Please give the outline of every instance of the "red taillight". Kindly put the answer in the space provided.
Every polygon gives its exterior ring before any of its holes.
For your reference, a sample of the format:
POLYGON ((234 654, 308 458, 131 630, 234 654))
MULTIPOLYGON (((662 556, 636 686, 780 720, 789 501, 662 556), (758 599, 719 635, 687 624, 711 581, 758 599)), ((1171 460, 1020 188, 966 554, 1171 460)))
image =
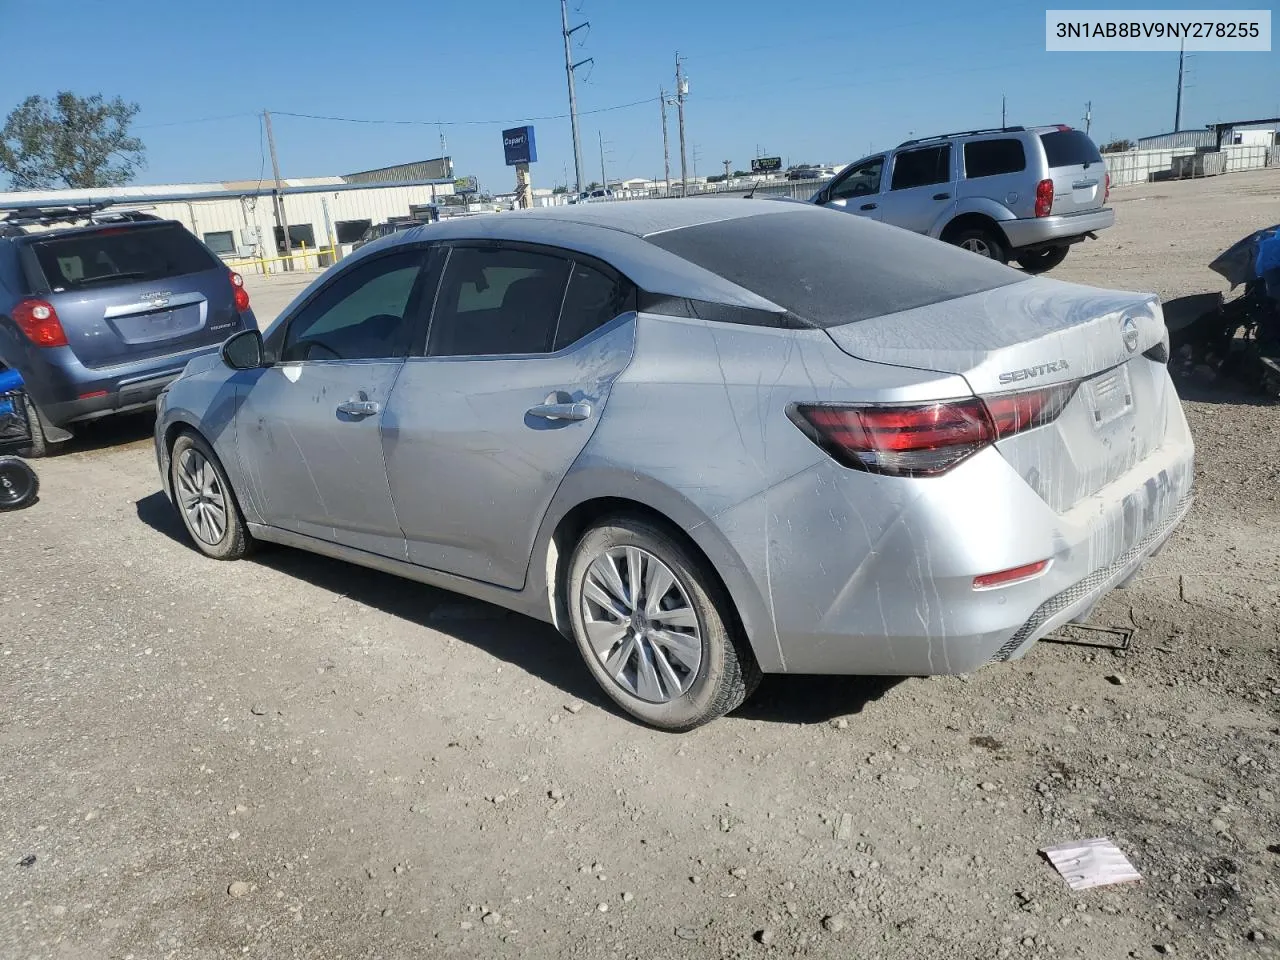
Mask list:
POLYGON ((1056 125, 1056 129, 1061 132, 1068 132, 1073 129, 1069 125, 1061 124, 1056 125))
POLYGON ((1105 177, 1104 203, 1108 203, 1111 183, 1109 172, 1104 175, 1105 177))
POLYGON ((977 398, 908 405, 860 406, 801 404, 792 408, 791 417, 811 439, 844 466, 894 476, 925 477, 943 474, 986 446, 1015 433, 1045 425, 1057 417, 1075 392, 1076 382, 1030 391, 996 395, 983 400, 977 398))
POLYGON ((237 311, 242 313, 248 310, 250 305, 250 299, 247 290, 245 290, 243 278, 236 271, 229 271, 229 275, 233 290, 235 306, 237 311))
POLYGON ((19 328, 34 345, 41 347, 56 347, 68 345, 67 337, 54 308, 50 303, 37 299, 26 299, 17 303, 13 310, 13 319, 19 328))
POLYGON ((1005 437, 1052 422, 1075 394, 1078 383, 1072 382, 1050 387, 1027 391, 989 396, 985 402, 993 423, 997 440, 1005 437))
POLYGON ((1050 562, 1048 559, 997 572, 981 575, 974 578, 973 589, 982 590, 1005 586, 1029 580, 1039 576, 1048 568, 1050 562))
POLYGON ((1039 182, 1036 189, 1035 214, 1037 218, 1050 216, 1052 210, 1054 191, 1054 185, 1052 180, 1046 179, 1039 182))

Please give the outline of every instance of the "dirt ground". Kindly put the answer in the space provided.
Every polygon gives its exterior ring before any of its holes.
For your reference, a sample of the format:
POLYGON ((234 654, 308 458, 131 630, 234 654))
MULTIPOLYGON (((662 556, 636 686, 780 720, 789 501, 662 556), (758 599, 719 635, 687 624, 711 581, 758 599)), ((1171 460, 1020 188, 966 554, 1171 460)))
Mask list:
MULTIPOLYGON (((66 454, 38 464, 44 487, 38 505, 0 520, 0 958, 193 958, 618 957, 1139 958, 1280 957, 1280 408, 1208 383, 1184 389, 1198 448, 1198 501, 1188 522, 1132 588, 1107 598, 1093 623, 1137 630, 1129 654, 1043 643, 1023 661, 960 678, 893 680, 772 677, 739 713, 682 737, 646 730, 611 710, 568 644, 543 625, 433 590, 286 549, 233 565, 203 560, 187 543, 159 487, 145 418, 90 430, 66 454), (1073 893, 1036 851, 1049 843, 1110 836, 1143 874, 1140 883, 1073 893)), ((1280 170, 1116 191, 1117 227, 1073 252, 1056 276, 1174 296, 1221 287, 1204 264, 1250 229, 1280 221, 1280 170)), ((289 299, 257 282, 254 297, 289 299)))

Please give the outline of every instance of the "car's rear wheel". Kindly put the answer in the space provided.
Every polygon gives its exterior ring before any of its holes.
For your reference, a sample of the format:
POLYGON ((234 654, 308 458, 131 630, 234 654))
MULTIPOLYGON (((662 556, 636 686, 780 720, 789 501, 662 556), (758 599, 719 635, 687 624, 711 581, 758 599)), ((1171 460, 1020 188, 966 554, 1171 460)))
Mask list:
POLYGON ((949 238, 951 243, 976 254, 1005 264, 1008 260, 1008 254, 1001 238, 997 236, 993 230, 981 227, 969 227, 957 232, 949 238))
POLYGON ((39 480, 34 470, 20 458, 11 456, 0 456, 0 512, 20 509, 30 505, 37 499, 39 488, 39 480))
POLYGON ((27 446, 18 451, 22 456, 32 459, 43 458, 49 456, 57 451, 58 445, 50 442, 47 437, 35 405, 27 395, 23 394, 31 438, 27 446))
POLYGON ((1025 272, 1035 274, 1046 272, 1061 264, 1065 259, 1070 248, 1066 246, 1060 246, 1030 253, 1020 254, 1016 257, 1016 261, 1025 272))
POLYGON ((174 443, 170 458, 170 479, 175 503, 186 530, 197 548, 211 558, 222 560, 236 560, 247 554, 253 545, 230 483, 216 455, 203 438, 193 433, 184 433, 174 443))
POLYGON ((572 554, 567 581, 567 600, 574 636, 586 664, 605 692, 627 712, 650 725, 672 731, 690 730, 738 707, 759 683, 760 671, 748 646, 738 634, 734 613, 725 591, 700 558, 659 525, 641 517, 617 516, 596 524, 585 533, 572 554))

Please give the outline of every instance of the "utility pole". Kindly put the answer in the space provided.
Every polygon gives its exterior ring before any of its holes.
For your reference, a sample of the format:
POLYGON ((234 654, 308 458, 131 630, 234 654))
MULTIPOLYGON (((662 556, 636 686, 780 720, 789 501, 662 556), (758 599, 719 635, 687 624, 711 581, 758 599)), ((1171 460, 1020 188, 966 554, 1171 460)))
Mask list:
POLYGON ((1174 133, 1180 131, 1183 88, 1185 40, 1180 42, 1180 47, 1176 99, 1174 133))
POLYGON ((571 29, 568 24, 567 7, 567 0, 561 0, 562 16, 562 32, 563 36, 574 156, 575 161, 576 191, 579 195, 583 190, 583 172, 575 84, 575 72, 577 68, 593 61, 592 57, 576 63, 572 63, 571 44, 571 37, 573 33, 585 26, 589 26, 589 21, 585 21, 571 29))
MULTIPOLYGON (((279 168, 276 147, 273 135, 270 113, 264 109, 263 113, 273 172, 274 186, 273 206, 275 212, 276 228, 281 229, 284 240, 284 249, 286 258, 291 252, 291 241, 279 168)), ((283 261, 285 270, 292 270, 292 262, 289 258, 283 261)))
POLYGON ((599 148, 601 176, 601 187, 607 190, 608 186, 605 164, 604 149, 604 144, 601 131, 598 131, 599 148))
POLYGON ((687 196, 687 161, 685 131, 684 105, 688 90, 687 80, 684 78, 681 59, 677 52, 676 59, 676 94, 678 114, 679 140, 681 165, 682 197, 687 196))
POLYGON ((668 129, 667 118, 667 97, 664 89, 660 88, 660 98, 662 122, 664 162, 664 172, 666 187, 666 195, 670 196, 671 184, 668 129))
POLYGON ((1001 126, 1002 128, 1007 127, 1006 110, 1006 97, 1002 93, 1002 117, 1001 126))
POLYGON ((1085 121, 1085 129, 1086 135, 1089 135, 1091 128, 1091 101, 1086 101, 1086 111, 1084 119, 1085 121))

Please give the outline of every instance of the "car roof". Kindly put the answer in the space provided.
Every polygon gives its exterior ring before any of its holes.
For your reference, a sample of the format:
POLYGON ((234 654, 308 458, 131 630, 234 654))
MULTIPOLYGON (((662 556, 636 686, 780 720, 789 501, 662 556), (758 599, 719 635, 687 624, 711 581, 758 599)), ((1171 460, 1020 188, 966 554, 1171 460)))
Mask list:
POLYGON ((815 216, 848 216, 811 205, 734 197, 619 201, 607 204, 579 204, 514 211, 482 216, 448 219, 388 235, 361 247, 350 259, 371 256, 398 246, 433 240, 499 240, 547 245, 591 256, 610 264, 648 293, 713 302, 779 313, 783 308, 718 275, 645 241, 646 236, 707 224, 787 213, 815 216))
POLYGON ((9 239, 31 242, 38 242, 49 239, 97 233, 106 230, 116 231, 161 226, 183 226, 178 221, 159 219, 150 220, 117 220, 97 221, 82 225, 36 229, 22 234, 9 237, 9 239))

